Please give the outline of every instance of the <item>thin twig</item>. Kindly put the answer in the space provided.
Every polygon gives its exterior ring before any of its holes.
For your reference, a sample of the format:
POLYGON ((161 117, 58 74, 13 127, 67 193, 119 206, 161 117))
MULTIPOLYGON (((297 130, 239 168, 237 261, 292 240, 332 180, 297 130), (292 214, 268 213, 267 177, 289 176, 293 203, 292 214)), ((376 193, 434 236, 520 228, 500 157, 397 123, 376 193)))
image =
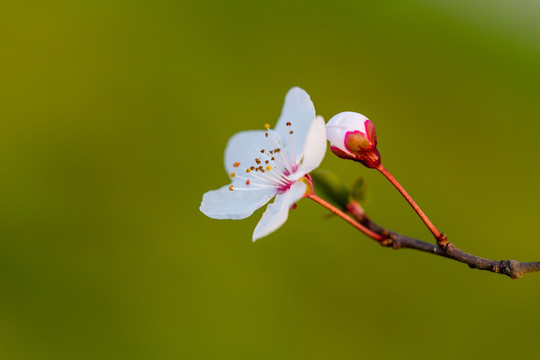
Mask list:
POLYGON ((308 197, 329 210, 340 217, 353 226, 358 230, 359 230, 372 239, 379 242, 387 237, 386 235, 382 235, 379 233, 373 231, 361 223, 352 218, 348 215, 336 207, 332 205, 323 199, 319 197, 314 194, 311 194, 306 197, 308 197))
POLYGON ((459 261, 468 265, 469 267, 481 270, 485 270, 501 274, 506 275, 513 279, 517 279, 528 273, 540 271, 540 262, 528 262, 524 263, 514 260, 504 260, 498 261, 482 258, 465 252, 457 248, 452 242, 447 242, 445 246, 441 246, 429 243, 390 231, 380 226, 369 219, 358 204, 352 203, 347 206, 347 212, 359 222, 376 233, 389 236, 384 240, 376 240, 380 245, 397 249, 407 248, 421 251, 440 256, 459 261))
POLYGON ((382 173, 394 186, 402 195, 416 212, 420 217, 432 233, 436 239, 439 246, 444 247, 448 243, 446 236, 439 231, 412 198, 396 179, 393 176, 382 164, 380 164, 376 169, 382 173))

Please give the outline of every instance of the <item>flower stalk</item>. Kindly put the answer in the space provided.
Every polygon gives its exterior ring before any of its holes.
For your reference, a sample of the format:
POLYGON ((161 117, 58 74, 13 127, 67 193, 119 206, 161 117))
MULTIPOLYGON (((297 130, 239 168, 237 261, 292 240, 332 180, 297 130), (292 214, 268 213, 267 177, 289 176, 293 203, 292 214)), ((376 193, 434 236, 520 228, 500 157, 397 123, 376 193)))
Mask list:
POLYGON ((446 246, 448 242, 445 234, 440 233, 430 220, 412 198, 392 175, 386 169, 381 162, 381 156, 377 148, 377 135, 373 122, 363 115, 355 112, 342 112, 331 118, 327 125, 327 137, 331 144, 331 149, 334 154, 340 158, 352 160, 358 162, 371 169, 376 169, 384 175, 396 188, 408 202, 424 222, 437 240, 437 244, 442 247, 446 246))
POLYGON ((355 220, 351 217, 336 207, 327 202, 321 198, 312 193, 306 197, 311 199, 334 213, 340 217, 354 227, 359 230, 366 235, 376 241, 380 242, 386 239, 388 237, 375 232, 371 230, 355 220))
POLYGON ((375 168, 388 179, 407 201, 419 216, 433 234, 437 241, 437 245, 438 245, 444 248, 448 243, 447 236, 439 231, 430 220, 416 203, 414 200, 401 185, 383 165, 379 164, 380 165, 375 168))

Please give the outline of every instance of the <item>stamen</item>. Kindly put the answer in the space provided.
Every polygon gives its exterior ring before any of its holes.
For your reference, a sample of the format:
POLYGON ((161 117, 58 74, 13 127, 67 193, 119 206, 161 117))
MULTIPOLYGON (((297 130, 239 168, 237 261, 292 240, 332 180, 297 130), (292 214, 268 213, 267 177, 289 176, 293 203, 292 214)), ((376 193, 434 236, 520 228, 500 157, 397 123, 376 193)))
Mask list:
POLYGON ((229 188, 230 191, 233 191, 233 185, 230 185, 229 188))
POLYGON ((252 184, 249 188, 240 188, 236 187, 235 186, 234 191, 254 191, 260 189, 275 189, 278 187, 274 185, 252 184))
MULTIPOLYGON (((289 182, 283 180, 276 176, 276 172, 268 172, 264 174, 264 175, 260 173, 259 174, 256 178, 265 184, 267 183, 272 185, 274 187, 281 187, 286 186, 289 182)), ((255 183, 251 184, 255 186, 262 185, 263 184, 258 183, 255 183)))
POLYGON ((263 126, 267 129, 271 128, 269 127, 271 126, 267 123, 263 126))
POLYGON ((250 175, 245 177, 231 172, 231 177, 245 181, 246 186, 250 188, 241 188, 230 186, 229 189, 236 191, 245 191, 261 189, 274 189, 287 186, 291 182, 285 174, 291 172, 288 168, 289 160, 284 157, 285 154, 280 154, 281 160, 275 161, 273 165, 269 165, 271 157, 268 151, 260 151, 264 155, 260 158, 255 158, 256 165, 245 169, 246 173, 250 175), (261 165, 264 160, 265 165, 261 165), (270 170, 275 169, 275 172, 270 170))
MULTIPOLYGON (((296 164, 296 160, 294 156, 290 157, 290 158, 281 152, 283 145, 280 139, 269 132, 269 136, 268 138, 272 144, 276 146, 276 148, 270 151, 271 154, 275 154, 280 153, 279 155, 281 159, 280 163, 281 167, 289 173, 293 173, 297 166, 296 164)), ((261 163, 256 161, 258 166, 261 163)), ((294 150, 293 153, 294 155, 294 150)))
POLYGON ((240 166, 240 162, 236 162, 232 165, 235 167, 239 167, 240 166))
MULTIPOLYGON (((270 188, 277 189, 289 186, 292 183, 288 176, 296 170, 297 166, 295 155, 293 130, 289 128, 290 141, 286 149, 283 143, 279 136, 269 131, 269 125, 265 124, 266 129, 265 136, 269 140, 268 147, 258 148, 261 156, 253 158, 253 166, 245 168, 246 177, 242 176, 236 173, 231 173, 231 177, 245 182, 249 187, 239 188, 235 185, 234 190, 255 190, 258 188, 270 188), (288 154, 290 149, 291 155, 288 154)), ((240 163, 234 163, 235 167, 240 166, 240 163)), ((288 122, 286 126, 290 127, 292 123, 288 122)), ((231 185, 230 189, 233 189, 231 185)))
MULTIPOLYGON (((255 187, 260 188, 276 188, 288 185, 287 183, 280 179, 275 176, 276 172, 269 172, 264 175, 261 173, 257 174, 257 172, 250 173, 250 178, 247 177, 237 176, 238 179, 246 180, 246 184, 251 186, 251 188, 255 187), (260 182, 255 182, 256 179, 260 182), (255 180, 252 183, 251 180, 255 180), (274 176, 270 176, 273 174, 274 173, 274 176)), ((235 187, 234 190, 240 190, 239 188, 235 187)))
POLYGON ((292 173, 293 171, 293 166, 290 161, 285 154, 280 151, 276 151, 277 155, 278 154, 281 161, 276 162, 281 164, 280 165, 289 173, 292 173))
POLYGON ((264 157, 260 158, 263 162, 264 160, 265 165, 269 165, 272 161, 272 166, 279 172, 286 173, 290 173, 290 169, 286 167, 287 162, 288 163, 286 159, 282 158, 282 157, 276 161, 275 162, 276 159, 270 156, 269 152, 267 151, 264 155, 264 157))
POLYGON ((274 134, 269 134, 269 139, 273 145, 274 144, 277 147, 282 147, 283 145, 280 139, 274 136, 272 135, 274 134))
POLYGON ((278 184, 281 186, 287 186, 291 182, 289 179, 285 178, 281 172, 277 171, 271 171, 273 172, 268 171, 264 176, 271 178, 271 179, 274 184, 278 184))
POLYGON ((291 122, 287 122, 286 125, 287 126, 291 126, 291 122))
POLYGON ((296 155, 294 138, 293 134, 294 134, 293 130, 290 130, 289 132, 290 154, 290 158, 292 162, 292 171, 290 172, 294 172, 295 169, 296 171, 296 161, 297 163, 296 155))

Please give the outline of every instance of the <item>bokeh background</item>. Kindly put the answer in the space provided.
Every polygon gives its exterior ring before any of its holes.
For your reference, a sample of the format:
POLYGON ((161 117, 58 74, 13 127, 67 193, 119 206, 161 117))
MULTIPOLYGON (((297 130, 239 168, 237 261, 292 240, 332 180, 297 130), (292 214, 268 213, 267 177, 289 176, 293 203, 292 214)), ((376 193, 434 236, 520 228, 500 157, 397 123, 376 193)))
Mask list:
MULTIPOLYGON (((207 218, 197 210, 203 193, 228 182, 221 158, 230 135, 277 121, 287 89, 301 85, 311 96, 318 112, 327 119, 344 110, 359 111, 375 121, 384 162, 434 221, 462 249, 493 259, 540 260, 538 225, 539 181, 540 5, 533 1, 268 1, 91 1, 3 2, 0 8, 0 359, 401 359, 524 357, 538 353, 540 274, 531 274, 517 281, 499 275, 473 270, 456 262, 408 250, 394 251, 380 247, 314 203, 304 199, 279 231, 253 244, 250 237, 262 211, 243 221, 220 221, 207 218)), ((405 234, 430 241, 430 234, 396 191, 378 174, 352 162, 338 160, 329 152, 322 167, 336 171, 348 183, 365 176, 370 192, 366 210, 375 221, 405 234)))

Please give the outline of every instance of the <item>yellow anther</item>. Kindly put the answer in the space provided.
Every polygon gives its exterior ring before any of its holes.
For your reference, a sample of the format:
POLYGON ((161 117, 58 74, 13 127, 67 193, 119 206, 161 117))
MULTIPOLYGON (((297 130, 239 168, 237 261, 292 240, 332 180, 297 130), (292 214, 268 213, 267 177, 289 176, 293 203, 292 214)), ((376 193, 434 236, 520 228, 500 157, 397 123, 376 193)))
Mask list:
POLYGON ((267 123, 263 126, 267 129, 269 129, 270 128, 270 124, 267 123))
POLYGON ((232 165, 235 167, 239 167, 240 166, 240 162, 236 162, 232 165))
POLYGON ((246 170, 246 173, 250 173, 251 171, 250 167, 249 169, 248 167, 246 170))
POLYGON ((271 166, 267 166, 266 169, 268 171, 269 171, 273 168, 271 166))
POLYGON ((233 185, 230 185, 229 188, 230 191, 233 191, 233 185))
POLYGON ((233 178, 236 176, 235 172, 231 172, 230 176, 233 178))

